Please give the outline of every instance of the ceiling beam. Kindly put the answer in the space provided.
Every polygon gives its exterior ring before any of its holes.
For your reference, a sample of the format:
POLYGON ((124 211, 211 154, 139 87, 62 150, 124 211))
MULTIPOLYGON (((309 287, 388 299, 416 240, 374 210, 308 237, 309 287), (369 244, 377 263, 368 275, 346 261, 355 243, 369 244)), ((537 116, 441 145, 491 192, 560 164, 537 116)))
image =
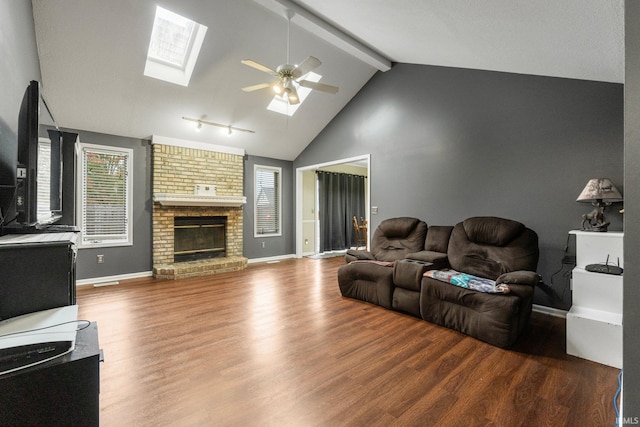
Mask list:
POLYGON ((281 16, 286 17, 286 11, 289 10, 295 13, 291 20, 295 24, 342 50, 383 72, 391 69, 391 61, 321 18, 315 15, 306 9, 290 0, 253 0, 257 3, 281 16))

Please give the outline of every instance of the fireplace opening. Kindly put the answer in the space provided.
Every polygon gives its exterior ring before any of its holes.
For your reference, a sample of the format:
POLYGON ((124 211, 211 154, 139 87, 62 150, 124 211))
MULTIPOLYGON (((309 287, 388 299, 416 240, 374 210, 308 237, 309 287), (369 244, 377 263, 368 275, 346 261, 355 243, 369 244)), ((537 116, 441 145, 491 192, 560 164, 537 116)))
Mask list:
POLYGON ((211 216, 207 217, 174 217, 174 262, 181 262, 207 259, 226 256, 226 224, 227 218, 223 216, 211 216))

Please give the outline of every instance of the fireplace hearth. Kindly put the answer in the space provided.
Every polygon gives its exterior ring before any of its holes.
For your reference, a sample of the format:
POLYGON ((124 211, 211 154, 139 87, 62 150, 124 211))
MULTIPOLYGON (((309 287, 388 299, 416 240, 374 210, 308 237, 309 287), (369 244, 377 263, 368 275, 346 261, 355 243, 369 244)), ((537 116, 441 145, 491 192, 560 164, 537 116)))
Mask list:
POLYGON ((223 216, 210 216, 205 217, 174 217, 174 262, 181 262, 201 260, 226 256, 226 224, 227 218, 223 216))

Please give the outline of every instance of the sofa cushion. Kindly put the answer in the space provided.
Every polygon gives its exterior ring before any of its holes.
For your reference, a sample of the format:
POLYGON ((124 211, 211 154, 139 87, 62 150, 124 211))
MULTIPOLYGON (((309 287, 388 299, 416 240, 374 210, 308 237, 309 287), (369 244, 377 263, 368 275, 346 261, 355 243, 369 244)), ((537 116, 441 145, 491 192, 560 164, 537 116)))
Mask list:
POLYGON ((375 231, 371 241, 371 252, 376 260, 387 261, 393 261, 405 258, 408 253, 419 251, 423 249, 427 231, 427 224, 419 219, 407 217, 400 217, 387 219, 382 221, 375 231))
POLYGON ((447 252, 451 268, 458 271, 495 280, 502 274, 512 271, 521 270, 536 271, 539 253, 537 234, 520 223, 510 220, 492 217, 474 217, 457 224, 452 231, 447 252))
POLYGON ((378 229, 386 238, 391 239, 407 238, 414 230, 420 221, 419 219, 410 217, 399 217, 397 218, 385 219, 379 224, 378 229))
POLYGON ((451 233, 453 229, 453 226, 432 226, 428 227, 424 250, 428 251, 446 253, 451 233))
POLYGON ((501 218, 491 217, 472 217, 463 221, 463 228, 470 241, 480 244, 499 246, 503 246, 507 244, 520 234, 526 228, 523 224, 515 221, 501 218))

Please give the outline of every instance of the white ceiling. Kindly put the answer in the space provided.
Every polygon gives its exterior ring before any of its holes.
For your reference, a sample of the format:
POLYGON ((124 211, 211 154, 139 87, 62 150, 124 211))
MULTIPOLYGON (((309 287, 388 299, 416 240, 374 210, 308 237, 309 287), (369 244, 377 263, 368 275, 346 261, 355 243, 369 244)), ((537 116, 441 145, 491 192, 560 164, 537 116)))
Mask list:
MULTIPOLYGON (((239 88, 269 80, 267 75, 239 63, 247 57, 273 68, 286 61, 286 23, 283 4, 291 4, 291 0, 55 0, 32 0, 44 90, 60 127, 140 138, 157 135, 246 149, 247 154, 293 160, 378 70, 373 66, 331 43, 345 38, 319 38, 313 27, 295 19, 292 24, 291 59, 296 63, 313 54, 324 63, 315 71, 323 76, 321 81, 341 87, 337 95, 313 92, 292 118, 265 110, 271 98, 268 90, 246 93, 239 88), (208 26, 206 37, 189 86, 177 86, 142 75, 156 4, 208 26), (219 128, 206 127, 199 133, 193 132, 193 124, 180 119, 183 115, 254 130, 255 134, 237 133, 228 138, 219 128)), ((623 83, 624 73, 623 0, 296 0, 293 6, 301 6, 342 31, 392 62, 437 65, 623 83)))

